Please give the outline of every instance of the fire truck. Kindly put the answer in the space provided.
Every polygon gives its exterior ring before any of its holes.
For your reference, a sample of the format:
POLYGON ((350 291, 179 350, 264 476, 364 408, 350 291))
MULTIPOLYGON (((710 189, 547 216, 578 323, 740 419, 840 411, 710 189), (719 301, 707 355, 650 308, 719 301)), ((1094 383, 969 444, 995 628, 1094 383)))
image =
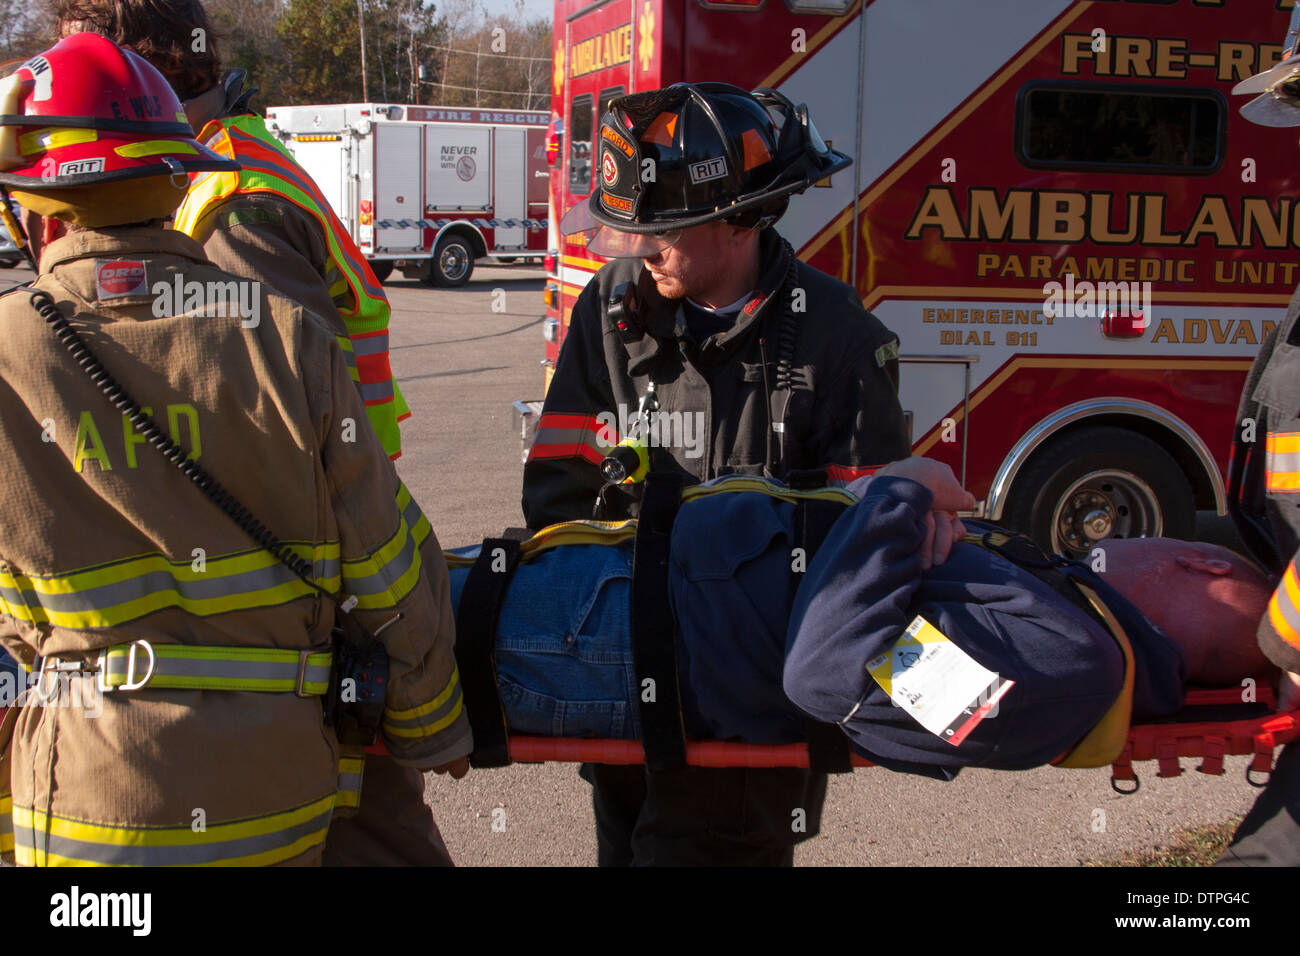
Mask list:
POLYGON ((266 111, 267 126, 282 140, 319 186, 382 282, 396 268, 433 286, 456 287, 468 282, 478 257, 490 256, 501 262, 541 258, 547 247, 548 171, 544 155, 546 112, 376 104, 275 106, 266 111))
POLYGON ((768 86, 807 106, 823 138, 854 157, 854 165, 795 198, 778 228, 810 264, 856 287, 864 305, 901 337, 901 389, 915 453, 946 461, 979 500, 978 515, 1027 531, 1055 550, 1082 556, 1108 536, 1193 536, 1196 508, 1225 512, 1225 475, 1238 398, 1252 358, 1300 280, 1300 225, 1292 132, 1257 127, 1239 117, 1233 84, 1277 62, 1293 0, 983 0, 557 0, 548 156, 551 163, 546 384, 578 294, 602 264, 576 237, 559 237, 554 223, 592 190, 593 132, 612 97, 682 81, 724 80, 749 89, 768 86))

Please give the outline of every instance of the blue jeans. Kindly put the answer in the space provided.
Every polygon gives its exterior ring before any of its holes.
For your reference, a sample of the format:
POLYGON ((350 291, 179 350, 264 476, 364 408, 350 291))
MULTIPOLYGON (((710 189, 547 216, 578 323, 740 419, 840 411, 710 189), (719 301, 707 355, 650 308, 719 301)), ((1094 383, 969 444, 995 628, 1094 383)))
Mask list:
POLYGON ((4 649, 0 647, 0 708, 12 705, 16 696, 25 685, 26 677, 22 668, 4 649))
MULTIPOLYGON (((518 566, 500 615, 496 648, 498 687, 512 732, 548 736, 636 739, 641 738, 628 615, 632 556, 632 541, 612 546, 565 546, 546 551, 518 566)), ((450 569, 452 603, 457 606, 469 569, 450 569)), ((477 553, 478 545, 452 551, 463 556, 477 553)))

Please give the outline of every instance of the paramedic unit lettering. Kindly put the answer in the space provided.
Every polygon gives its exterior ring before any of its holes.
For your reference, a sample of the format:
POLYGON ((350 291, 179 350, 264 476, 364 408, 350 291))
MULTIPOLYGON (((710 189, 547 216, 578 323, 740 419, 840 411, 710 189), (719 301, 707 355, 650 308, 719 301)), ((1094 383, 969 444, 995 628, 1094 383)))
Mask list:
POLYGON ((1290 167, 1273 161, 1274 142, 1228 107, 1226 95, 1236 82, 1278 61, 1290 0, 1235 7, 1197 2, 1018 0, 945 5, 943 30, 912 14, 907 0, 735 0, 724 5, 693 0, 640 0, 630 5, 557 0, 549 158, 552 163, 546 338, 548 380, 576 298, 602 263, 575 236, 561 237, 553 222, 593 189, 593 134, 610 98, 683 80, 723 79, 747 88, 771 86, 797 102, 817 103, 817 125, 825 140, 855 157, 854 166, 819 183, 783 219, 783 230, 804 261, 855 286, 865 306, 902 339, 900 399, 909 416, 914 453, 945 461, 980 501, 978 515, 1026 531, 1046 546, 1080 556, 1109 536, 1192 536, 1196 508, 1226 511, 1225 478, 1235 403, 1251 360, 1300 279, 1300 219, 1290 167))
POLYGON ((520 258, 540 258, 545 248, 547 221, 547 173, 544 154, 545 112, 367 104, 270 107, 266 123, 316 181, 382 282, 397 267, 405 276, 443 287, 458 287, 469 280, 477 257, 490 256, 506 264, 520 258))

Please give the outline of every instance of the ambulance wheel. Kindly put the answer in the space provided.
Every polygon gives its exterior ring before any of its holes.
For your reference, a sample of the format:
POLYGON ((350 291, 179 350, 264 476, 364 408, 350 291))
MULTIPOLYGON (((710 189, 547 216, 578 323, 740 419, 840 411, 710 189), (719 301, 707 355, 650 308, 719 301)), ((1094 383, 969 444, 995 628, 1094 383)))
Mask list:
POLYGON ((371 260, 369 263, 376 277, 381 283, 385 282, 389 278, 393 271, 394 265, 392 260, 371 260))
POLYGON ((1049 552, 1085 559, 1097 543, 1109 537, 1170 537, 1190 540, 1195 534, 1195 505, 1191 485, 1175 459, 1156 442, 1140 434, 1117 427, 1095 426, 1072 432, 1041 449, 1017 478, 1002 521, 1006 526, 1026 533, 1049 552))
POLYGON ((470 240, 456 233, 452 233, 443 236, 436 245, 430 264, 431 284, 442 288, 452 288, 462 286, 470 279, 474 266, 474 253, 470 240))

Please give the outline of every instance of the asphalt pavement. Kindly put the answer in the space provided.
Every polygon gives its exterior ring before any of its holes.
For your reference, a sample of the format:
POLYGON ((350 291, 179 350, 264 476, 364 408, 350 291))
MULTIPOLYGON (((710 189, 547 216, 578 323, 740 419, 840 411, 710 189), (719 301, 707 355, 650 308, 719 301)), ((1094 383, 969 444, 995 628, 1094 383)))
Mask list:
MULTIPOLYGON (((1227 758, 1225 776, 1211 777, 1194 772, 1195 760, 1184 760, 1183 776, 1158 780, 1154 762, 1136 765, 1143 786, 1135 796, 1120 796, 1110 789, 1108 768, 1089 771, 1045 769, 1016 773, 968 771, 948 784, 873 768, 833 778, 820 835, 796 849, 797 865, 1069 865, 1163 844, 1180 827, 1219 822, 1247 810, 1257 792, 1244 781, 1247 757, 1227 758)), ((403 425, 404 454, 396 467, 427 515, 444 547, 469 544, 523 522, 519 503, 522 472, 519 439, 512 431, 511 400, 542 397, 542 271, 529 266, 479 266, 466 288, 438 291, 395 276, 386 286, 392 304, 391 349, 393 369, 414 415, 403 425)), ((595 865, 596 853, 589 787, 578 778, 576 765, 548 764, 472 772, 460 782, 428 774, 425 793, 455 860, 466 865, 595 865)), ((22 270, 0 270, 0 289, 32 275, 22 270)), ((1205 523, 1219 537, 1223 522, 1205 523)))

